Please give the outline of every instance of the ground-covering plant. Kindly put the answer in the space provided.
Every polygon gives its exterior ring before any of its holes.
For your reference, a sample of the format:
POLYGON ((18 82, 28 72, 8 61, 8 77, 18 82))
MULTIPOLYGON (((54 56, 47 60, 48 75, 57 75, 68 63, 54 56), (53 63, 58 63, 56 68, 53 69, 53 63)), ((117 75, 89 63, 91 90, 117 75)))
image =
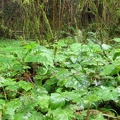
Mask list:
POLYGON ((97 44, 89 40, 88 44, 78 43, 68 43, 69 39, 63 39, 49 47, 45 47, 38 44, 34 42, 22 41, 1 41, 0 50, 0 118, 3 120, 97 120, 114 119, 119 120, 119 116, 120 102, 119 98, 120 96, 120 77, 119 73, 120 69, 120 51, 118 43, 120 42, 120 37, 113 40, 117 46, 117 47, 104 44, 97 44))

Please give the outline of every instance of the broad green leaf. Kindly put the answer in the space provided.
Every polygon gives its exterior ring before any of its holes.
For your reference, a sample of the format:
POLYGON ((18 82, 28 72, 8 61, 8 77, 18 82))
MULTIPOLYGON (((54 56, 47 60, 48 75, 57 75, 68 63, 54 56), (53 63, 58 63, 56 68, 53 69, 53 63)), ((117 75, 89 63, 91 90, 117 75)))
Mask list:
POLYGON ((44 115, 39 112, 35 111, 34 111, 30 113, 32 114, 31 115, 28 120, 46 120, 44 118, 46 117, 42 116, 44 115))
POLYGON ((7 81, 4 77, 0 76, 0 87, 4 86, 2 85, 5 84, 7 81))
POLYGON ((23 65, 21 64, 14 64, 13 69, 14 67, 14 71, 18 71, 22 72, 23 70, 23 65))
POLYGON ((101 101, 101 100, 106 101, 107 101, 111 100, 116 101, 120 95, 119 96, 119 92, 118 89, 114 88, 115 87, 111 87, 99 86, 101 87, 97 87, 95 90, 95 88, 93 89, 89 92, 88 93, 86 97, 85 95, 85 99, 84 103, 87 99, 88 103, 94 104, 93 103, 95 104, 93 105, 97 105, 94 103, 101 101))
POLYGON ((74 43, 70 45, 70 51, 71 49, 74 53, 75 54, 81 51, 81 43, 74 43))
POLYGON ((6 103, 5 100, 1 99, 0 100, 0 110, 4 109, 6 103))
POLYGON ((18 90, 19 86, 19 84, 15 84, 13 85, 9 85, 4 89, 6 90, 10 91, 9 90, 13 92, 16 92, 18 90))
POLYGON ((32 46, 31 45, 25 45, 23 48, 27 49, 29 52, 32 48, 32 46))
POLYGON ((48 93, 48 91, 42 86, 38 86, 36 90, 37 90, 37 93, 43 95, 44 93, 44 95, 48 93))
POLYGON ((57 42, 57 47, 67 47, 67 44, 63 41, 65 40, 61 40, 57 42))
POLYGON ((14 115, 14 119, 17 120, 44 120, 44 118, 42 114, 39 112, 33 111, 31 112, 25 113, 23 113, 19 112, 21 113, 17 113, 14 115))
POLYGON ((17 112, 17 110, 21 108, 22 104, 18 99, 13 99, 15 100, 12 100, 6 104, 6 109, 4 109, 4 113, 9 116, 5 116, 7 117, 7 119, 13 120, 14 119, 15 111, 17 112))
POLYGON ((19 81, 19 86, 25 90, 26 91, 27 91, 33 88, 33 86, 30 82, 22 81, 23 80, 19 81))
POLYGON ((76 89, 76 90, 85 88, 89 86, 89 84, 85 76, 80 75, 82 76, 79 75, 81 74, 75 76, 71 76, 67 78, 68 80, 66 84, 65 83, 65 87, 69 88, 73 88, 76 89))
POLYGON ((65 105, 65 98, 58 93, 52 93, 50 97, 50 107, 51 109, 55 109, 61 107, 65 105))
POLYGON ((80 52, 84 53, 91 52, 91 50, 89 46, 85 44, 84 43, 81 47, 81 51, 80 52))
POLYGON ((50 86, 56 84, 58 81, 58 79, 54 78, 49 78, 51 79, 47 80, 45 84, 50 86))
POLYGON ((113 40, 116 42, 120 42, 120 38, 114 38, 113 40))
POLYGON ((68 56, 66 56, 62 54, 57 54, 55 57, 55 62, 65 62, 65 61, 67 57, 68 56))
POLYGON ((103 50, 107 50, 111 49, 111 46, 106 44, 102 44, 102 48, 103 50))
POLYGON ((59 68, 58 71, 55 76, 56 76, 58 80, 64 79, 70 76, 71 74, 72 73, 67 70, 69 69, 59 68))
POLYGON ((105 101, 110 100, 116 101, 120 95, 118 90, 116 88, 112 87, 108 87, 100 86, 100 90, 99 88, 97 94, 98 92, 98 94, 101 98, 101 99, 105 101), (104 94, 103 95, 103 93, 104 93, 104 94))
POLYGON ((103 116, 103 113, 96 110, 93 110, 93 115, 92 113, 89 117, 89 120, 105 120, 103 116))
POLYGON ((42 112, 46 112, 48 110, 49 102, 49 96, 45 95, 41 95, 43 96, 38 96, 38 100, 37 101, 38 105, 41 109, 42 112))
POLYGON ((77 58, 76 58, 72 56, 70 59, 72 62, 73 63, 75 64, 77 62, 77 58))
POLYGON ((103 52, 102 51, 100 47, 100 45, 96 44, 90 44, 92 43, 89 44, 88 42, 89 47, 90 45, 91 50, 92 50, 97 53, 99 52, 103 52))
POLYGON ((0 64, 7 63, 12 63, 13 62, 13 58, 3 57, 0 56, 0 64))
POLYGON ((49 70, 45 67, 41 67, 43 66, 40 67, 36 70, 37 74, 41 75, 45 75, 48 71, 49 70))
MULTIPOLYGON (((101 100, 100 96, 97 95, 97 93, 95 94, 94 92, 92 93, 89 94, 89 92, 87 96, 85 96, 84 104, 86 105, 87 104, 86 108, 89 104, 93 104, 98 101, 101 100)), ((96 92, 97 92, 97 91, 96 90, 96 92)))
POLYGON ((74 116, 74 111, 69 109, 64 109, 58 108, 55 110, 49 110, 48 114, 49 116, 52 115, 53 117, 53 119, 51 120, 72 120, 72 119, 74 116))
POLYGON ((70 88, 78 89, 82 87, 81 86, 79 82, 73 77, 69 77, 68 80, 68 81, 65 86, 65 87, 70 88))
POLYGON ((13 111, 14 111, 19 108, 21 107, 22 103, 19 99, 13 99, 15 100, 11 100, 11 101, 6 103, 6 107, 11 109, 11 107, 13 111))
POLYGON ((5 111, 5 114, 9 116, 7 117, 12 120, 14 119, 15 111, 14 113, 15 110, 11 107, 12 108, 8 107, 7 108, 5 111))
POLYGON ((53 114, 53 120, 69 120, 69 118, 67 112, 68 111, 63 110, 60 108, 59 108, 55 110, 53 114))
POLYGON ((63 86, 67 83, 68 79, 66 78, 62 78, 64 79, 59 79, 57 83, 58 86, 63 86))
POLYGON ((65 92, 61 95, 64 96, 65 100, 66 98, 66 101, 79 102, 81 101, 81 93, 76 92, 72 91, 73 92, 66 92, 68 91, 65 92))
POLYGON ((33 55, 35 54, 28 54, 26 58, 25 57, 25 62, 34 62, 38 63, 36 62, 43 63, 45 61, 47 61, 47 57, 45 56, 40 55, 42 54, 33 55))
POLYGON ((120 57, 120 50, 119 50, 115 52, 113 56, 113 60, 114 60, 118 57, 120 57))
POLYGON ((41 63, 45 66, 49 66, 47 65, 53 66, 53 57, 50 56, 50 54, 41 53, 34 55, 36 54, 31 53, 27 55, 25 59, 25 62, 30 62, 37 63, 41 63))
POLYGON ((113 73, 117 74, 116 67, 116 65, 112 64, 111 65, 107 65, 104 67, 103 68, 102 72, 99 74, 103 76, 108 75, 112 75, 113 73))
POLYGON ((6 86, 10 85, 8 86, 16 85, 17 82, 13 79, 9 78, 5 79, 6 78, 2 77, 0 79, 0 86, 6 86))

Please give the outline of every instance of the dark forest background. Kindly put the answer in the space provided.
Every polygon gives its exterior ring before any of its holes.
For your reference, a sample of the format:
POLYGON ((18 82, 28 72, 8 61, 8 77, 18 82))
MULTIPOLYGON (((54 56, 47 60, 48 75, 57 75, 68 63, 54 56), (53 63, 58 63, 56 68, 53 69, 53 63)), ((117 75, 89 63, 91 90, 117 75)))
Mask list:
MULTIPOLYGON (((1 3, 0 22, 0 37, 9 38, 20 38, 18 37, 25 39, 34 39, 39 40, 42 44, 43 40, 47 40, 49 42, 53 42, 61 38, 71 36, 71 37, 76 36, 81 36, 81 34, 85 34, 83 35, 87 37, 87 33, 90 32, 97 33, 100 39, 109 42, 109 38, 115 36, 119 37, 120 33, 120 1, 118 0, 1 0, 0 5, 1 3)), ((80 41, 85 41, 85 37, 80 39, 80 41)))

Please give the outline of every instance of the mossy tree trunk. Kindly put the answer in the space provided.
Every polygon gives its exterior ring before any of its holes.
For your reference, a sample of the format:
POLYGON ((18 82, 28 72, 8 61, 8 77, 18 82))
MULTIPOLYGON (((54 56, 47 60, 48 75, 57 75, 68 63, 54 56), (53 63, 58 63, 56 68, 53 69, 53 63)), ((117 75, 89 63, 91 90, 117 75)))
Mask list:
POLYGON ((51 42, 51 39, 54 43, 54 39, 57 39, 61 37, 61 33, 64 32, 71 34, 71 31, 73 31, 77 28, 78 29, 84 29, 87 31, 91 31, 96 32, 100 31, 104 32, 108 32, 108 35, 115 35, 116 31, 119 32, 120 12, 120 4, 119 0, 112 0, 108 1, 104 0, 18 0, 10 0, 10 1, 11 2, 7 3, 7 6, 4 11, 5 15, 5 22, 7 26, 14 31, 22 31, 24 38, 34 38, 38 39, 42 44, 43 42, 42 38, 43 39, 47 39, 48 42, 51 42))

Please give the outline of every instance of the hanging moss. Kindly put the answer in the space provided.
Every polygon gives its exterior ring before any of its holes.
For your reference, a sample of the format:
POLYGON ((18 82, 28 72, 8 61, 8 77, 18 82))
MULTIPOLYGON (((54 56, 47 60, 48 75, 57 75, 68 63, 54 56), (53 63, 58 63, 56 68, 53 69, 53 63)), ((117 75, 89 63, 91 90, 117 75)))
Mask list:
MULTIPOLYGON (((119 21, 120 15, 119 16, 120 7, 119 0, 110 1, 102 0, 59 0, 61 1, 53 0, 11 0, 5 5, 3 18, 6 23, 0 28, 5 30, 1 30, 1 33, 6 32, 5 28, 3 26, 8 26, 9 28, 10 29, 14 31, 14 33, 17 33, 17 31, 21 32, 22 35, 24 39, 34 38, 38 40, 42 43, 44 42, 43 39, 45 39, 49 42, 54 42, 54 39, 59 39, 60 35, 61 37, 61 32, 63 31, 66 33, 70 33, 68 28, 78 29, 83 30, 81 29, 85 29, 85 33, 90 31, 94 32, 103 31, 107 32, 107 33, 109 37, 113 36, 120 31, 119 25, 119 21), (56 31, 58 31, 58 33, 56 36, 56 31)), ((75 35, 71 33, 73 36, 75 35)))

